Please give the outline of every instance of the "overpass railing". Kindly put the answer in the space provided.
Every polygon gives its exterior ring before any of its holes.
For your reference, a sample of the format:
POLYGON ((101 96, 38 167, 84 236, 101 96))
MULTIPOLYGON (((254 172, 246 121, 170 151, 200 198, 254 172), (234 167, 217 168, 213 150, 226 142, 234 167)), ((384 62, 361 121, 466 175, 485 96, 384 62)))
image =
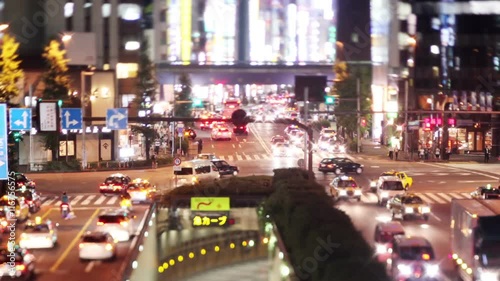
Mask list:
POLYGON ((260 232, 257 230, 249 231, 231 231, 207 237, 195 239, 185 242, 172 249, 164 259, 160 261, 158 269, 159 275, 157 280, 179 280, 201 272, 211 270, 215 268, 246 261, 265 258, 267 257, 267 239, 262 239, 260 232))
POLYGON ((300 280, 295 274, 288 252, 277 227, 274 223, 268 221, 265 225, 265 231, 269 238, 269 254, 268 256, 270 265, 269 276, 268 281, 296 281, 300 280))
POLYGON ((156 218, 157 204, 153 203, 146 213, 144 218, 139 227, 140 231, 132 242, 131 249, 122 266, 119 271, 121 275, 118 280, 123 281, 155 280, 156 279, 147 278, 144 274, 153 276, 155 278, 157 265, 156 258, 156 244, 157 240, 156 233, 156 218))

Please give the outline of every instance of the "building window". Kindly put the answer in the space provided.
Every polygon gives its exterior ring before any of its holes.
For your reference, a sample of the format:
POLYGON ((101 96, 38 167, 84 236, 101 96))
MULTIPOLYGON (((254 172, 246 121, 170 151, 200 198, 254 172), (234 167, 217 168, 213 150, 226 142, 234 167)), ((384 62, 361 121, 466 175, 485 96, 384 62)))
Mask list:
POLYGON ((125 50, 130 51, 135 51, 139 49, 140 47, 140 42, 132 40, 133 41, 129 41, 125 42, 125 47, 124 45, 125 50))
POLYGON ((164 9, 160 11, 160 21, 161 23, 165 23, 166 21, 166 17, 167 11, 168 10, 164 9))
POLYGON ((138 63, 118 63, 116 67, 117 75, 117 79, 137 78, 138 67, 138 63))
POLYGON ((167 35, 166 31, 162 31, 164 32, 161 32, 160 42, 160 46, 161 44, 162 46, 167 44, 167 35))
POLYGON ((136 96, 132 94, 124 94, 126 95, 122 95, 122 107, 128 107, 133 100, 134 100, 136 96))
POLYGON ((141 6, 136 4, 120 4, 118 8, 118 11, 120 18, 126 21, 133 21, 137 20, 141 18, 141 6))

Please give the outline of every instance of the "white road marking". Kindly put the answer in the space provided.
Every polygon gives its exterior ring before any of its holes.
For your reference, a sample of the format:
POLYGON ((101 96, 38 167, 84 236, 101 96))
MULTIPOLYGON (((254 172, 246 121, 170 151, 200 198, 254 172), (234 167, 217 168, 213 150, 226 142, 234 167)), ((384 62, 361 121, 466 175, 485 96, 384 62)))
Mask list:
POLYGON ((440 204, 446 204, 447 202, 438 196, 432 193, 427 193, 426 195, 427 197, 432 199, 436 202, 440 204))
POLYGON ((481 183, 479 182, 486 183, 490 183, 493 181, 491 180, 466 180, 464 181, 457 181, 460 183, 481 183))
POLYGON ((102 202, 106 200, 107 197, 105 196, 100 196, 98 200, 94 202, 94 205, 98 205, 102 203, 102 202))
POLYGON ((85 272, 89 272, 93 269, 94 265, 94 261, 90 261, 92 262, 89 262, 85 268, 84 272, 85 270, 85 272))
POLYGON ((464 197, 460 196, 463 194, 452 193, 448 194, 455 199, 464 199, 464 197))
POLYGON ((241 148, 242 148, 241 144, 238 144, 238 147, 241 148))
POLYGON ((232 144, 232 147, 235 148, 236 148, 235 144, 232 144))
POLYGON ((248 159, 246 160, 253 160, 251 156, 252 155, 246 155, 244 156, 248 159))
POLYGON ((380 168, 380 166, 370 166, 370 168, 380 168))
POLYGON ((62 202, 63 201, 59 200, 56 202, 52 204, 58 206, 62 204, 62 202))
POLYGON ((217 157, 221 160, 225 160, 225 158, 226 157, 222 156, 217 157))
POLYGON ((117 201, 118 197, 116 196, 112 197, 107 203, 107 205, 111 205, 115 203, 117 201))
MULTIPOLYGON (((493 179, 498 181, 500 178, 499 178, 495 176, 490 175, 483 173, 475 171, 471 171, 471 173, 472 173, 486 177, 493 179)), ((427 163, 421 163, 419 164, 426 165, 440 168, 444 168, 443 167, 435 164, 427 163)), ((461 171, 463 171, 464 170, 459 168, 447 166, 445 166, 449 169, 461 171)))
POLYGON ((211 148, 215 148, 213 144, 212 143, 211 148))
POLYGON ((233 161, 234 159, 232 155, 229 155, 228 157, 228 161, 233 161))
POLYGON ((269 155, 265 154, 260 155, 262 156, 262 159, 269 159, 269 155))
POLYGON ((431 216, 435 218, 437 221, 441 222, 442 221, 438 216, 433 213, 431 213, 431 216))
POLYGON ((450 202, 452 201, 452 196, 451 198, 448 194, 442 193, 438 193, 438 195, 450 202))
POLYGON ((89 205, 92 200, 97 196, 93 195, 90 195, 90 196, 86 198, 87 199, 80 204, 82 205, 89 205))
POLYGON ((72 204, 76 204, 85 197, 81 195, 76 196, 73 200, 72 198, 71 202, 72 204))
POLYGON ((237 154, 236 155, 236 156, 239 161, 243 160, 243 157, 241 155, 237 154))
POLYGON ((255 160, 260 160, 260 158, 258 154, 254 154, 253 157, 254 155, 255 160))
POLYGON ((55 198, 51 199, 46 199, 48 200, 44 202, 43 201, 42 206, 46 206, 51 205, 51 203, 55 201, 57 199, 55 198))

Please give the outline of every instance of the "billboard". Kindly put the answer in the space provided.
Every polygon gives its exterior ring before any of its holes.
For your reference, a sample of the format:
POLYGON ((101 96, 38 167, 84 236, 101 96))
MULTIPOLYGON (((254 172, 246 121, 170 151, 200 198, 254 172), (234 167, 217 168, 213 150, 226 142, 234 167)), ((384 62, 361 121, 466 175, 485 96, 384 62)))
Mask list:
POLYGON ((67 54, 66 55, 69 60, 68 65, 96 65, 96 37, 95 33, 76 32, 71 34, 71 38, 65 41, 64 44, 67 54))

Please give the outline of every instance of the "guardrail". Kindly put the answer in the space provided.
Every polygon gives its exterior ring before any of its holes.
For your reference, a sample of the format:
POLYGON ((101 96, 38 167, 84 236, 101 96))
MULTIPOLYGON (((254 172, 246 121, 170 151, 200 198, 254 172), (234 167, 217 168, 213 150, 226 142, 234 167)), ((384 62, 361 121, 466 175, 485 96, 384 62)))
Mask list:
MULTIPOLYGON (((144 238, 149 237, 149 234, 154 235, 154 240, 156 243, 156 229, 152 230, 149 228, 156 228, 156 224, 155 222, 156 216, 157 204, 153 203, 146 214, 142 222, 139 226, 140 232, 132 243, 131 248, 129 254, 123 263, 119 271, 121 275, 118 280, 121 281, 134 281, 132 277, 134 270, 141 266, 141 270, 149 266, 153 271, 156 266, 155 264, 152 268, 150 265, 139 265, 138 261, 140 256, 144 249, 144 238)), ((154 247, 154 253, 156 254, 156 247, 154 247)), ((148 280, 145 277, 144 280, 148 280)), ((154 257, 156 260, 156 256, 154 257)))
POLYGON ((267 258, 267 239, 262 239, 259 230, 253 230, 251 231, 234 231, 197 239, 185 242, 174 248, 172 248, 170 253, 160 263, 158 268, 159 276, 158 280, 177 280, 191 276, 197 273, 228 265, 250 260, 267 258))
POLYGON ((269 258, 271 266, 270 267, 269 281, 298 281, 300 280, 295 274, 288 252, 279 232, 279 230, 275 224, 268 222, 265 227, 266 231, 270 236, 269 241, 269 258))

